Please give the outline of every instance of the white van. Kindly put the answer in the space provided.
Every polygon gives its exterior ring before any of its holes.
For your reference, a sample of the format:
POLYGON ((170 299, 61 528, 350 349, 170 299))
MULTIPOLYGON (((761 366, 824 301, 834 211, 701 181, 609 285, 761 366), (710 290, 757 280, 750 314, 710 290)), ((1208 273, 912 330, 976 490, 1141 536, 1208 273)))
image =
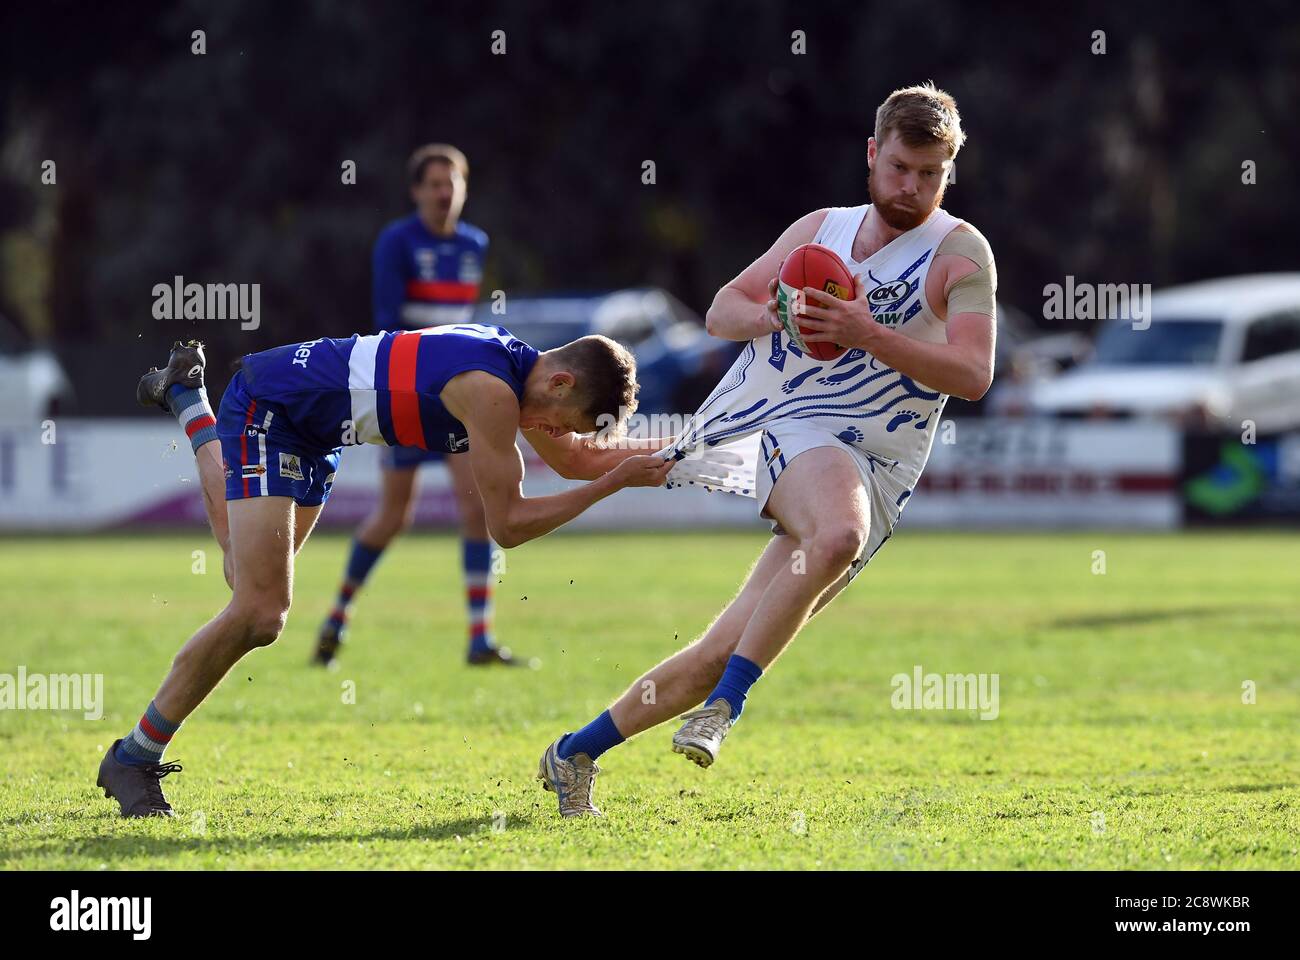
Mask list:
POLYGON ((1029 397, 1030 411, 1041 415, 1090 418, 1152 416, 1169 418, 1183 425, 1240 431, 1247 420, 1261 433, 1300 427, 1300 273, 1275 273, 1232 277, 1167 288, 1151 296, 1149 328, 1137 329, 1127 319, 1113 319, 1100 326, 1092 358, 1058 378, 1036 384, 1029 397))

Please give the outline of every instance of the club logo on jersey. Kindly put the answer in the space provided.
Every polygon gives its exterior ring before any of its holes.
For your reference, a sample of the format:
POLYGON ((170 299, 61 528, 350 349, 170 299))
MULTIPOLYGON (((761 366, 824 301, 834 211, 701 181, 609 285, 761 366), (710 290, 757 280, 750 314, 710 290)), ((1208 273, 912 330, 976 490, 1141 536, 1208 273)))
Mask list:
POLYGON ((421 280, 435 280, 435 270, 437 258, 437 254, 435 250, 428 248, 421 248, 416 250, 415 257, 421 280))
POLYGON ((482 271, 479 257, 475 253, 467 251, 461 254, 459 265, 459 276, 460 282, 477 284, 481 281, 482 271))
POLYGON ((300 481, 304 480, 299 456, 280 452, 279 455, 279 475, 284 478, 294 479, 300 481))
POLYGON ((233 470, 223 456, 222 466, 225 479, 230 479, 233 474, 233 470))
POLYGON ((911 284, 905 279, 900 279, 878 285, 868 293, 868 302, 874 308, 878 307, 883 308, 895 305, 905 299, 911 291, 911 284))

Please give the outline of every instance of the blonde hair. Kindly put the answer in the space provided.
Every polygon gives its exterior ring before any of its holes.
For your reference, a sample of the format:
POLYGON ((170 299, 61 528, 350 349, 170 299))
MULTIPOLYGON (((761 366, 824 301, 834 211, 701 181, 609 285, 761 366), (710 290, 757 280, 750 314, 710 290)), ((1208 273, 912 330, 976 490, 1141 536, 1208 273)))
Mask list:
POLYGON ((928 81, 924 84, 897 89, 877 109, 874 135, 878 146, 884 143, 890 132, 897 132, 906 146, 921 147, 939 143, 947 148, 950 159, 955 157, 965 140, 955 98, 928 81))

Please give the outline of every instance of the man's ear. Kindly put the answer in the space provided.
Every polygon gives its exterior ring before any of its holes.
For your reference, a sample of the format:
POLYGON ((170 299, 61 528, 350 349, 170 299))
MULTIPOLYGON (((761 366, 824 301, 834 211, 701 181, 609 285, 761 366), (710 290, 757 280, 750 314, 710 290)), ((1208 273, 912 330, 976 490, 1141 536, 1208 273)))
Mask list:
POLYGON ((558 371, 551 374, 548 380, 548 385, 553 389, 559 387, 563 387, 567 390, 572 390, 575 383, 575 379, 572 373, 568 371, 558 371))
POLYGON ((874 166, 877 150, 877 145, 874 136, 868 138, 867 145, 867 157, 869 168, 874 166))

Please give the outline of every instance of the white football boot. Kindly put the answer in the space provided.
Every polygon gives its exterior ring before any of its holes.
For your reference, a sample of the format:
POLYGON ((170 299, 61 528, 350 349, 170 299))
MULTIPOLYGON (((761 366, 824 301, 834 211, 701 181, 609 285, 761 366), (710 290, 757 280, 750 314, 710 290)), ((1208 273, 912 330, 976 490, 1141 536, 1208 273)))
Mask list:
POLYGON ((722 743, 733 724, 731 707, 725 699, 719 698, 706 706, 702 706, 683 715, 684 724, 675 734, 672 741, 674 752, 686 756, 701 767, 707 768, 714 762, 722 743))
POLYGON ((547 748, 540 762, 538 776, 546 790, 553 792, 557 795, 561 817, 567 818, 585 816, 603 816, 592 802, 594 779, 601 769, 586 753, 578 753, 568 759, 561 758, 557 752, 562 736, 547 748))

